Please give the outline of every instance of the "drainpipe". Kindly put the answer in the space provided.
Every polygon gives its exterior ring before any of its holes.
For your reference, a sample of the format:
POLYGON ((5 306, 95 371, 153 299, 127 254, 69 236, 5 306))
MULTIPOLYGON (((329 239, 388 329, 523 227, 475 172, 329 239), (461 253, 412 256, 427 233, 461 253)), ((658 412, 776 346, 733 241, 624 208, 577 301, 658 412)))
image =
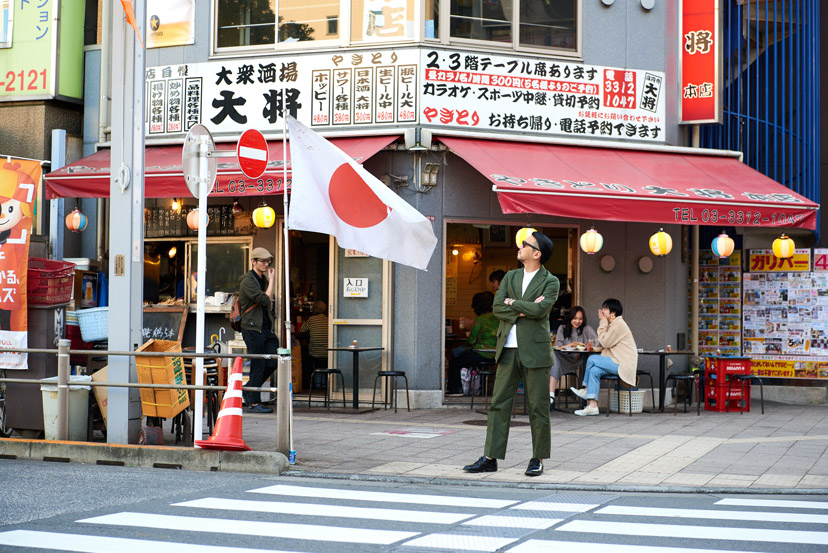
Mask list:
MULTIPOLYGON (((699 352, 699 225, 692 225, 691 246, 692 251, 691 266, 692 277, 691 286, 691 346, 694 356, 698 356, 699 352)), ((699 148, 700 138, 700 130, 699 125, 692 125, 692 148, 699 148)))
MULTIPOLYGON (((105 0, 102 4, 101 24, 102 30, 101 43, 99 111, 99 129, 98 144, 107 142, 107 136, 111 131, 110 119, 111 89, 111 30, 112 26, 111 3, 105 0)), ((97 259, 100 263, 104 263, 105 243, 106 236, 105 229, 105 199, 98 198, 96 208, 96 253, 97 259)))

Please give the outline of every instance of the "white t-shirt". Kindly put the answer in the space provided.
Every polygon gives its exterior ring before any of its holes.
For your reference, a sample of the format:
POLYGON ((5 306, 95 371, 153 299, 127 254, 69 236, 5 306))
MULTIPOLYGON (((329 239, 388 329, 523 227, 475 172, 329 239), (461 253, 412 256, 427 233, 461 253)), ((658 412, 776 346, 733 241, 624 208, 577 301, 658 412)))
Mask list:
MULTIPOLYGON (((509 348, 516 348, 518 347, 516 335, 516 325, 512 325, 506 340, 504 347, 509 348)), ((539 269, 532 272, 527 272, 524 268, 524 272, 522 284, 521 296, 524 294, 529 284, 537 273, 539 269)))

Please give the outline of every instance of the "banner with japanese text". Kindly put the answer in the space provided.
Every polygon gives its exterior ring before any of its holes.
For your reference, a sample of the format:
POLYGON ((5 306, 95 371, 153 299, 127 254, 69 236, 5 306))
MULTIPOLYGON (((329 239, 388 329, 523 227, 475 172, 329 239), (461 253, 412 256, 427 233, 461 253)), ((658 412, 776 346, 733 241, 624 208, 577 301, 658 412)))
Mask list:
MULTIPOLYGON (((33 218, 33 204, 36 190, 41 178, 41 165, 37 161, 3 158, 0 162, 0 346, 7 348, 27 348, 28 343, 27 314, 27 277, 29 242, 33 218)), ((11 369, 27 369, 27 354, 6 353, 0 355, 0 368, 11 369)))
POLYGON ((717 123, 722 121, 721 82, 722 36, 720 23, 719 0, 683 0, 680 7, 681 25, 680 39, 681 43, 681 76, 680 121, 684 124, 717 123))
POLYGON ((230 59, 147 68, 147 136, 160 136, 185 133, 197 122, 208 126, 214 135, 238 134, 251 127, 266 133, 281 134, 284 111, 316 130, 354 131, 396 129, 403 125, 490 132, 495 138, 497 134, 543 137, 604 138, 620 141, 664 142, 665 121, 664 74, 656 71, 607 67, 506 54, 494 54, 450 49, 409 47, 392 50, 381 49, 348 53, 313 53, 235 60, 230 59))

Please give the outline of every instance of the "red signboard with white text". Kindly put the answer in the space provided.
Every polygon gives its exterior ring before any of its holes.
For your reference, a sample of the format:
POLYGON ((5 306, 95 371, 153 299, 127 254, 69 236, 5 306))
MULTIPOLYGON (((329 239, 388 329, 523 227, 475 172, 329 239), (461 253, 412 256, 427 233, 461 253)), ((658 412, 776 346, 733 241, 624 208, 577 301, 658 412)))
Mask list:
POLYGON ((679 36, 681 52, 681 105, 680 123, 685 124, 718 123, 722 120, 721 93, 721 53, 720 0, 681 0, 681 31, 679 36))

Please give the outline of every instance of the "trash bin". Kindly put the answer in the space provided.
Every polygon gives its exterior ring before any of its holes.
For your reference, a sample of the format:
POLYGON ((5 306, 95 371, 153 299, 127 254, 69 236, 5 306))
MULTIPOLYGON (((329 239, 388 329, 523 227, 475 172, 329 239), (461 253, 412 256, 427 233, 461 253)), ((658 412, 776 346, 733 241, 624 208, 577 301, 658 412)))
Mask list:
MULTIPOLYGON (((69 428, 68 439, 74 441, 87 441, 89 397, 90 386, 78 385, 84 382, 91 382, 91 376, 81 375, 71 375, 69 379, 69 428)), ((58 397, 57 376, 40 380, 43 406, 44 431, 46 440, 57 440, 58 397)))

